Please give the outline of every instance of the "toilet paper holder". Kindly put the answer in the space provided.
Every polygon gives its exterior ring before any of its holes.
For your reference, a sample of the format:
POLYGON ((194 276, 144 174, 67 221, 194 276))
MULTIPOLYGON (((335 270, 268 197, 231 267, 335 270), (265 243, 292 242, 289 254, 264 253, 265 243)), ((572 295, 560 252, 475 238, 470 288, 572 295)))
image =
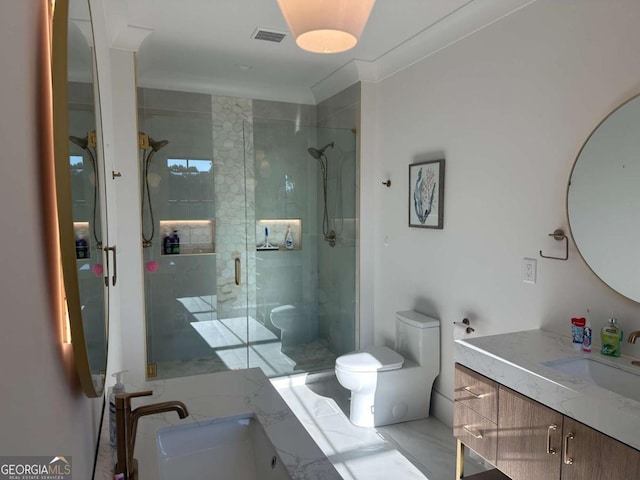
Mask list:
POLYGON ((470 326, 470 322, 468 318, 464 318, 461 322, 453 322, 454 325, 456 325, 460 326, 464 328, 467 334, 473 333, 476 330, 470 326))

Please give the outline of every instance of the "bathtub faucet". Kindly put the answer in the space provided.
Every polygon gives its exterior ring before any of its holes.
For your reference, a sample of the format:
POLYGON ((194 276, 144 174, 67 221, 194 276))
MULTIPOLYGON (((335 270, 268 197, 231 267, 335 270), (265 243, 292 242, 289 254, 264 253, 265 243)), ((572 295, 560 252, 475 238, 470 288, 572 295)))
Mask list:
POLYGON ((115 472, 124 474, 125 480, 138 480, 137 462, 133 457, 136 435, 138 421, 140 417, 164 412, 175 411, 182 420, 189 415, 187 408, 183 402, 175 401, 163 402, 141 406, 133 410, 131 408, 131 399, 136 397, 149 396, 153 393, 151 390, 118 394, 115 396, 116 414, 117 448, 117 461, 115 472))

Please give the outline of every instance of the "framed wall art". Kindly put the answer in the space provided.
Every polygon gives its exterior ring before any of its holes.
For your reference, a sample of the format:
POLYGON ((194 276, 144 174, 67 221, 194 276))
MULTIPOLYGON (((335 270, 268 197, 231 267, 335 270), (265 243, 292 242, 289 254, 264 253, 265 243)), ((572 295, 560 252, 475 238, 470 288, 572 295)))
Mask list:
POLYGON ((443 229, 445 159, 415 163, 409 165, 409 227, 443 229))

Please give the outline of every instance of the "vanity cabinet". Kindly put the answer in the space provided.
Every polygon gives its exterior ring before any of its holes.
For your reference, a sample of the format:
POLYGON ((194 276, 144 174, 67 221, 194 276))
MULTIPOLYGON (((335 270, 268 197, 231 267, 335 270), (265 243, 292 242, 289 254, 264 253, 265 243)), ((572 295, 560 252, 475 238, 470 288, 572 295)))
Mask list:
POLYGON ((564 420, 563 439, 565 443, 566 453, 562 463, 562 480, 581 480, 592 479, 625 480, 640 478, 640 451, 634 449, 585 425, 565 416, 564 420))
POLYGON ((497 409, 498 387, 497 383, 462 366, 458 365, 455 372, 454 436, 490 462, 495 465, 496 461, 497 437, 497 409))
POLYGON ((618 441, 468 369, 456 363, 454 421, 454 435, 458 441, 457 480, 463 477, 462 457, 465 445, 472 449, 513 480, 592 480, 596 479, 617 480, 638 478, 640 470, 640 452, 618 441), (487 439, 494 439, 493 431, 466 414, 468 400, 468 390, 472 390, 471 380, 481 384, 492 386, 479 398, 474 398, 473 402, 494 396, 488 403, 495 404, 494 411, 486 413, 487 417, 496 419, 496 450, 483 449, 486 444, 469 434, 468 430, 487 439))
POLYGON ((520 394, 501 385, 499 392, 498 410, 499 414, 498 426, 499 430, 497 460, 496 466, 513 480, 538 479, 559 479, 561 471, 561 458, 563 415, 520 394))

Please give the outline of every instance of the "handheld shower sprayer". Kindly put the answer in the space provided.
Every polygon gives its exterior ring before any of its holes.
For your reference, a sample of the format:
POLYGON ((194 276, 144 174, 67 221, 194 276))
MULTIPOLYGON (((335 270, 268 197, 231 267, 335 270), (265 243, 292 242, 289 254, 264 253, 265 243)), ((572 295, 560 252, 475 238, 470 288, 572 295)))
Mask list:
POLYGON ((334 142, 331 142, 319 149, 311 147, 307 150, 310 156, 318 160, 320 165, 322 176, 323 198, 323 217, 322 228, 324 240, 328 242, 331 247, 334 247, 336 243, 336 234, 334 230, 330 228, 330 222, 327 205, 327 197, 328 161, 325 152, 329 147, 334 148, 334 142))
POLYGON ((98 171, 96 161, 96 155, 92 152, 92 148, 95 148, 96 142, 95 131, 91 132, 89 131, 85 137, 69 136, 70 142, 87 152, 92 166, 94 183, 93 184, 93 219, 92 224, 94 241, 95 239, 96 248, 101 249, 102 245, 101 239, 98 237, 96 221, 97 217, 97 202, 98 180, 99 182, 98 171))
POLYGON ((148 143, 148 147, 142 147, 147 152, 143 154, 143 191, 141 209, 142 232, 143 248, 147 248, 151 246, 155 231, 155 221, 151 201, 148 175, 150 163, 155 153, 169 144, 169 140, 162 140, 156 141, 144 133, 140 133, 140 135, 146 137, 146 143, 148 143), (148 237, 145 233, 144 222, 145 198, 148 205, 151 227, 151 231, 148 237))

